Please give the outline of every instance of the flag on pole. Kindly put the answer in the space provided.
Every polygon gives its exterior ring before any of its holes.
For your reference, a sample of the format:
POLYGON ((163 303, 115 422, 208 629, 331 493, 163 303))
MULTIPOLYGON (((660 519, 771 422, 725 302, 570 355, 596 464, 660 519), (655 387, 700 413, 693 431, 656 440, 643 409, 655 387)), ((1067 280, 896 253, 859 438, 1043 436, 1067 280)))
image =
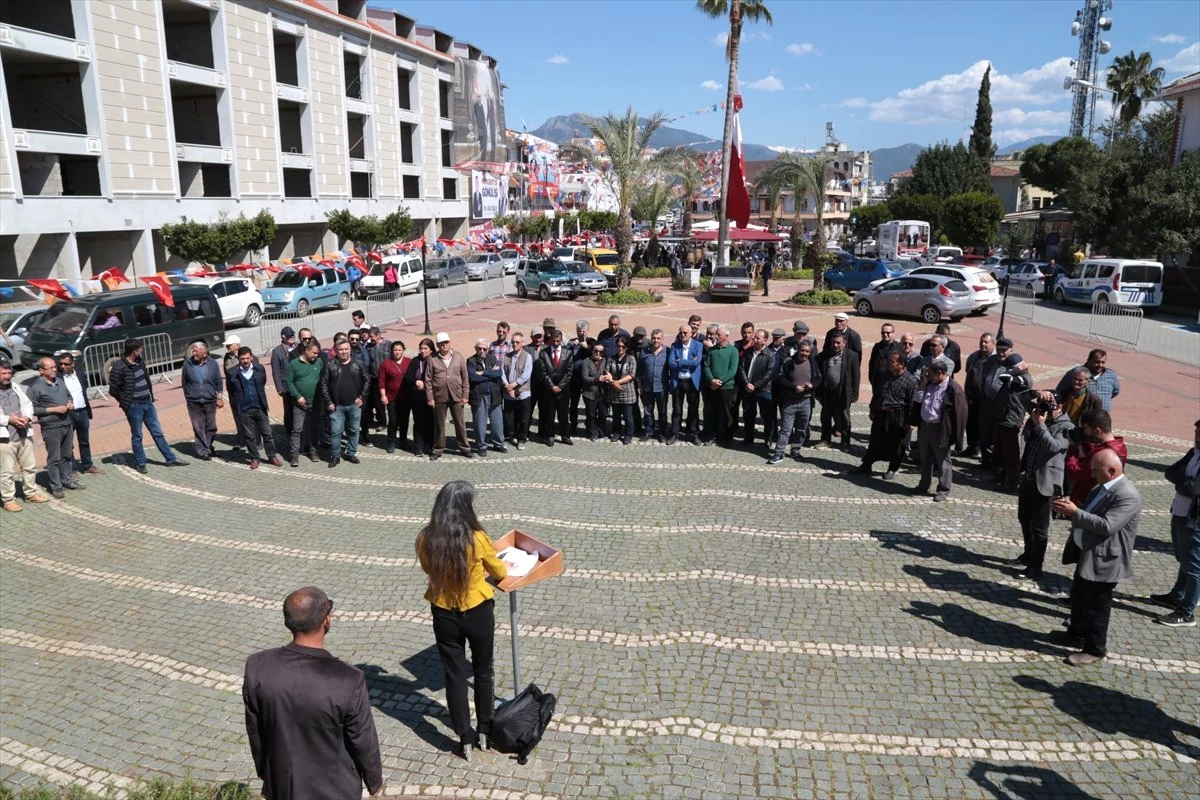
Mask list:
POLYGON ((165 305, 174 309, 175 303, 168 284, 164 278, 158 275, 152 276, 140 276, 141 281, 151 288, 156 297, 165 305))
POLYGON ((31 279, 27 281, 29 285, 39 290, 45 294, 58 299, 67 300, 71 299, 71 293, 56 279, 31 279))
POLYGON ((745 183, 746 174, 739 113, 743 105, 741 94, 735 94, 734 99, 733 135, 731 143, 728 195, 726 210, 726 216, 740 228, 745 228, 750 222, 750 199, 745 183))
POLYGON ((116 289, 121 284, 130 282, 121 269, 114 266, 100 273, 97 277, 107 289, 112 290, 116 289))

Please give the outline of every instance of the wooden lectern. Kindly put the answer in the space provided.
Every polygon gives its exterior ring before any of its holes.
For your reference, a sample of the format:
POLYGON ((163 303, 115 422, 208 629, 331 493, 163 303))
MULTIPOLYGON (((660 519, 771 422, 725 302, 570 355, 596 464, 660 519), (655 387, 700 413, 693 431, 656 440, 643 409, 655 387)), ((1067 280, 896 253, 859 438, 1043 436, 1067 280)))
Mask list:
POLYGON ((563 556, 561 551, 519 530, 512 530, 503 535, 493 543, 497 552, 509 547, 514 547, 538 555, 538 562, 528 574, 519 577, 509 576, 494 585, 509 595, 514 689, 514 698, 520 693, 518 617, 519 611, 517 590, 554 576, 560 575, 563 571, 563 556))

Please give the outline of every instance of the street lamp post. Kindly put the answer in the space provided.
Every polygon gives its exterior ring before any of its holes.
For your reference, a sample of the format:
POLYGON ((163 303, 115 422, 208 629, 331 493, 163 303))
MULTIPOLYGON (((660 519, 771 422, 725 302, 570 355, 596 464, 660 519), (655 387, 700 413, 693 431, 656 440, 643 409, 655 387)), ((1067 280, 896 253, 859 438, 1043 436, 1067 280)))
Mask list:
MULTIPOLYGON (((423 265, 422 270, 422 293, 424 309, 424 329, 422 333, 425 337, 432 335, 430 323, 428 297, 428 285, 425 279, 425 272, 428 262, 427 256, 428 252, 428 237, 425 236, 422 247, 423 265)), ((438 221, 435 215, 433 222, 433 228, 435 239, 438 228, 438 221)))

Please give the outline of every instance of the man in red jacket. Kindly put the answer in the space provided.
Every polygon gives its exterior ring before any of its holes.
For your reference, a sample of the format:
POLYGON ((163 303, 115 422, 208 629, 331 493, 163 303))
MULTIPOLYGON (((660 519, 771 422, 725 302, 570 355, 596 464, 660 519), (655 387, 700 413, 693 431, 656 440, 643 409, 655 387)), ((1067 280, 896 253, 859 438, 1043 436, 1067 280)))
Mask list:
POLYGON ((1127 460, 1127 450, 1123 438, 1113 434, 1110 414, 1101 408, 1085 412, 1080 418, 1079 425, 1073 437, 1078 436, 1069 447, 1065 463, 1065 475, 1069 489, 1069 497, 1077 505, 1083 505, 1095 483, 1091 468, 1092 457, 1101 450, 1111 450, 1116 452, 1123 466, 1127 460))

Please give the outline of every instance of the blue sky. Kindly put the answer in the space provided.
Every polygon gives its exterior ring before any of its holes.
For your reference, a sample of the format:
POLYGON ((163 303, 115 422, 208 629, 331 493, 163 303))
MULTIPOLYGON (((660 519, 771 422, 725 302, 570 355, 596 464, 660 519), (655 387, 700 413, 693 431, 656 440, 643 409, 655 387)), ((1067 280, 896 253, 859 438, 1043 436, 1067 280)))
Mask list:
MULTIPOLYGON (((826 121, 835 122, 838 138, 852 147, 874 149, 911 142, 926 144, 963 137, 972 123, 977 90, 986 63, 991 63, 995 141, 1001 146, 1033 136, 1066 133, 1071 95, 1061 87, 1079 43, 1069 32, 1075 13, 1087 0, 845 0, 839 2, 768 0, 775 25, 748 25, 743 33, 739 72, 746 104, 741 117, 744 140, 770 146, 813 147, 823 142, 826 121)), ((534 129, 550 116, 578 111, 595 114, 623 111, 630 103, 642 115, 659 110, 675 117, 723 101, 727 71, 721 37, 728 23, 704 17, 690 0, 424 0, 414 2, 371 0, 373 6, 387 6, 476 46, 497 59, 504 83, 507 126, 534 129)), ((1101 67, 1121 53, 1149 51, 1170 80, 1200 69, 1200 4, 1194 0, 1114 0, 1112 29, 1103 37, 1113 44, 1101 67)), ((723 113, 693 113, 671 124, 719 139, 723 113)), ((1096 124, 1108 117, 1108 104, 1099 103, 1096 124)))

